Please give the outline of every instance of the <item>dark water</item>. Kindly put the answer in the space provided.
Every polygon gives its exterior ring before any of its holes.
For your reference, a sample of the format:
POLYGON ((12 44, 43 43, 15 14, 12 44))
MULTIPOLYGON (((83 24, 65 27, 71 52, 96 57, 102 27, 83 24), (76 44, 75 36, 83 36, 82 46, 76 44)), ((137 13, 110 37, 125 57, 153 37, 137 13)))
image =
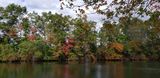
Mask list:
POLYGON ((50 63, 32 64, 25 64, 27 63, 21 64, 3 64, 5 63, 0 64, 0 78, 160 78, 160 63, 156 62, 107 62, 103 64, 64 64, 50 63))

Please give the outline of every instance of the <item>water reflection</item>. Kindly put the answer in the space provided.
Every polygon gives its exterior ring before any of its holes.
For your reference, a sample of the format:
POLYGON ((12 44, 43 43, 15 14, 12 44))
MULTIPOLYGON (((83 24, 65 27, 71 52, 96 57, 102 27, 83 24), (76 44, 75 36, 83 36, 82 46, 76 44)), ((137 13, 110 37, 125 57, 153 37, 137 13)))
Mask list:
POLYGON ((96 68, 97 72, 96 70, 96 76, 94 77, 98 78, 102 78, 102 73, 101 75, 102 71, 101 72, 102 68, 101 70, 102 66, 101 64, 98 64, 96 68))
POLYGON ((160 63, 155 62, 151 63, 143 62, 145 63, 139 62, 130 62, 126 63, 122 62, 108 62, 104 64, 88 64, 90 63, 82 64, 61 64, 51 63, 33 64, 0 64, 0 78, 152 78, 158 78, 160 73, 160 63))

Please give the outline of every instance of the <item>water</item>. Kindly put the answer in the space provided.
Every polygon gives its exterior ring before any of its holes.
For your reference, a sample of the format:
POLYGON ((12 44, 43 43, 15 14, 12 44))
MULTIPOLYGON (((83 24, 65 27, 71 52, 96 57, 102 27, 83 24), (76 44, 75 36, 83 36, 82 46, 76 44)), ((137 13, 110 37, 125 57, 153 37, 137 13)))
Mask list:
POLYGON ((26 64, 28 63, 20 64, 9 64, 1 63, 0 66, 0 78, 160 78, 160 63, 156 62, 107 62, 103 64, 66 64, 50 63, 32 64, 26 64))

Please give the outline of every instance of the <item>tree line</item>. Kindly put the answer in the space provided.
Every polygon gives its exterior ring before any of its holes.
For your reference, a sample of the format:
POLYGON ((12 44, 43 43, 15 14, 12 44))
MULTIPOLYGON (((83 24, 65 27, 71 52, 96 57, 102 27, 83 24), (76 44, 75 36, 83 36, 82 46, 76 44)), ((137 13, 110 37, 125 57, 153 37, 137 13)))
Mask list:
MULTIPOLYGON (((26 8, 15 4, 11 4, 6 7, 0 7, 0 61, 38 61, 57 60, 62 61, 71 60, 75 60, 94 61, 117 60, 159 60, 160 58, 160 15, 160 11, 152 11, 148 13, 149 18, 144 20, 138 17, 133 17, 130 15, 122 16, 118 18, 120 20, 116 21, 105 20, 102 26, 98 32, 96 29, 96 22, 92 21, 88 21, 83 18, 73 18, 70 16, 66 16, 62 14, 47 12, 43 12, 41 16, 37 12, 28 13, 26 8)), ((107 13, 107 17, 115 15, 111 13, 107 13)), ((88 6, 93 6, 92 4, 88 6)))

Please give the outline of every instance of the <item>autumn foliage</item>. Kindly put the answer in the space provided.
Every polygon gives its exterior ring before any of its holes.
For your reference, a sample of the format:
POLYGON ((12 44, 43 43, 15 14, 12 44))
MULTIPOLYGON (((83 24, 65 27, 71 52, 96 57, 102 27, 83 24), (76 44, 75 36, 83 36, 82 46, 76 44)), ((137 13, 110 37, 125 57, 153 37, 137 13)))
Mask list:
POLYGON ((74 39, 70 38, 67 38, 64 43, 62 48, 62 52, 63 51, 65 55, 69 55, 68 54, 72 47, 73 49, 74 45, 74 39))
POLYGON ((114 42, 110 44, 109 47, 110 48, 114 49, 116 52, 120 53, 124 51, 124 45, 120 43, 114 42))
POLYGON ((37 37, 33 34, 29 34, 28 33, 27 38, 29 41, 34 41, 36 38, 37 37))

